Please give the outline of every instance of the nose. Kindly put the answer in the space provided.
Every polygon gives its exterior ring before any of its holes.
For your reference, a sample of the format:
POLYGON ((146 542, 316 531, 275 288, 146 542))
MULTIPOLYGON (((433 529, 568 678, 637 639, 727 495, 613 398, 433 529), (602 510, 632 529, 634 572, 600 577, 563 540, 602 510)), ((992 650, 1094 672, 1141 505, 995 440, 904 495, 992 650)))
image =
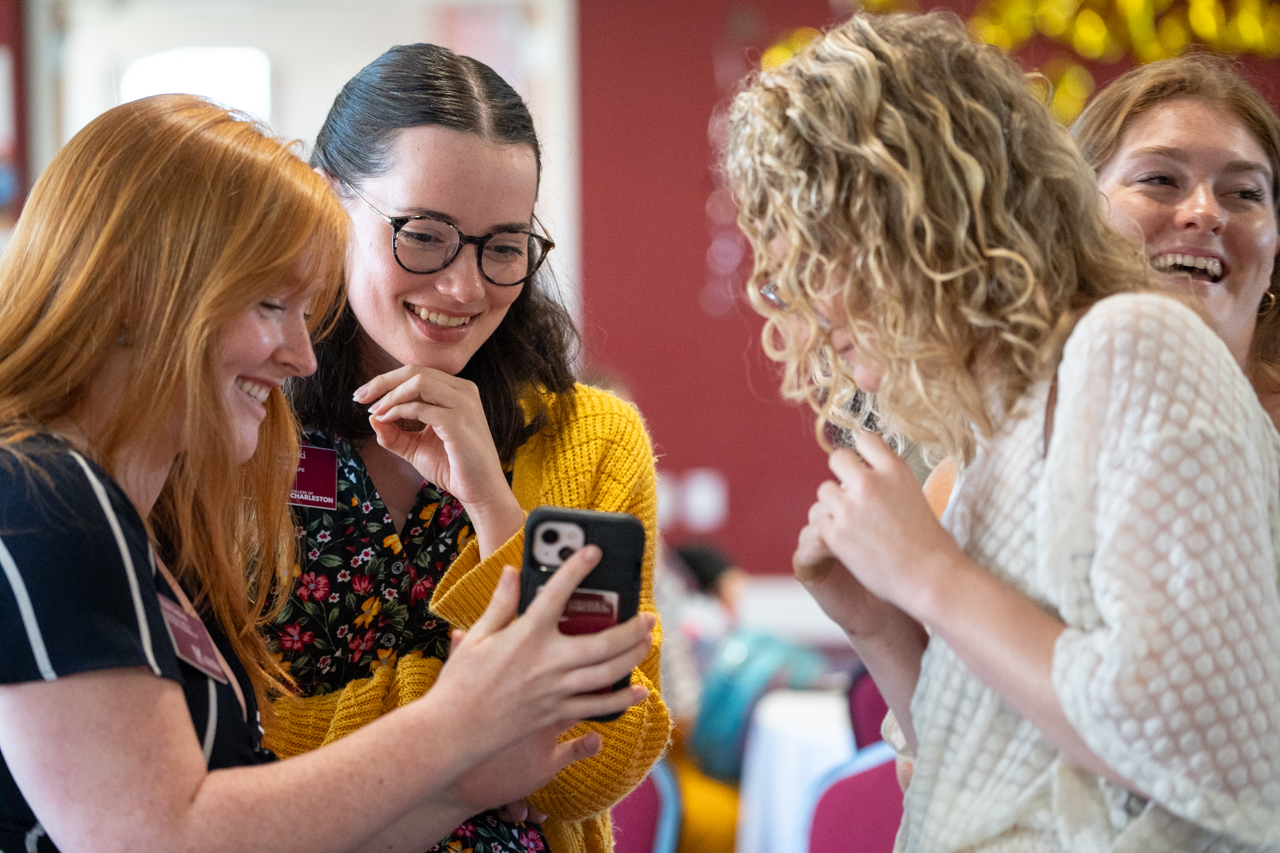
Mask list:
POLYGON ((449 296, 460 303, 469 303, 481 299, 485 293, 485 280, 479 269, 479 250, 477 246, 463 245, 454 261, 435 275, 435 286, 438 291, 449 296))
POLYGON ((1202 230, 1212 233, 1220 233, 1225 225, 1226 215, 1212 187, 1205 182, 1192 188, 1180 208, 1178 225, 1181 230, 1202 230))
POLYGON ((293 376, 308 376, 315 372, 317 365, 305 316, 300 312, 285 325, 284 334, 275 353, 276 360, 293 376))

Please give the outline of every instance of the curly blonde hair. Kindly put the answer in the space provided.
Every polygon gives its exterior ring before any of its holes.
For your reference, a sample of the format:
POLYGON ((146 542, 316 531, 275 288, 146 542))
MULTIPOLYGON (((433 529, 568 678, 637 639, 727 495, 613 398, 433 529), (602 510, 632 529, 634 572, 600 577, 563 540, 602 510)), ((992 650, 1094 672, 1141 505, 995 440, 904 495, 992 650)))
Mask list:
POLYGON ((858 430, 866 413, 851 405, 857 389, 850 370, 835 353, 815 305, 843 312, 854 348, 884 365, 884 376, 871 407, 885 428, 936 451, 970 459, 980 437, 990 436, 1032 383, 1052 372, 1069 329, 1088 307, 1106 295, 1148 287, 1144 258, 1108 223, 1092 171, 1013 62, 994 48, 971 41, 954 15, 933 13, 924 16, 859 14, 824 35, 789 63, 751 78, 732 104, 726 170, 740 207, 739 224, 756 252, 749 292, 753 306, 768 319, 762 336, 767 354, 784 365, 783 394, 815 408, 820 442, 830 426, 858 430), (770 281, 779 299, 771 304, 758 290, 770 281))

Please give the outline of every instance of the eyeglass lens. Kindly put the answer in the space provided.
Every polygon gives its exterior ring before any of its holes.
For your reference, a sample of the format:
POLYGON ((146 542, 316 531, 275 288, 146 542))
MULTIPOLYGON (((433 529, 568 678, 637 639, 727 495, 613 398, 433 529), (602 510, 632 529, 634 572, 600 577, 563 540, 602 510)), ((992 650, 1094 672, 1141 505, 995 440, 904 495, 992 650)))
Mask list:
MULTIPOLYGON (((438 271, 452 262, 462 248, 462 238, 459 232, 448 223, 431 219, 411 219, 404 224, 397 235, 395 246, 397 258, 409 271, 427 273, 438 271)), ((526 232, 494 232, 482 238, 478 247, 481 272, 490 280, 501 285, 515 285, 526 279, 541 263, 544 250, 542 242, 526 232)))

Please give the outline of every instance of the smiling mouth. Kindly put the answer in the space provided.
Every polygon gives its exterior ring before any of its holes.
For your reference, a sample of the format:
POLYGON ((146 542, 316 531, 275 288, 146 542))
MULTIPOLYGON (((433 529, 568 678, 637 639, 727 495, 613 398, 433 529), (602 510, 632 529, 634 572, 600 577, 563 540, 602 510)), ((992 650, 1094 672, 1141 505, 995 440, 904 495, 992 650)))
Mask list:
POLYGON ((1223 269, 1222 262, 1216 258, 1176 253, 1164 253, 1151 258, 1151 265, 1158 271, 1163 273, 1188 274, 1192 279, 1218 283, 1223 277, 1223 269))
POLYGON ((262 384, 243 378, 238 377, 235 381, 235 384, 238 388, 261 404, 265 404, 271 390, 271 386, 262 384))
POLYGON ((472 318, 469 316, 455 317, 431 311, 425 308, 415 306, 405 303, 406 308, 426 323, 443 328, 455 328, 468 324, 472 318))

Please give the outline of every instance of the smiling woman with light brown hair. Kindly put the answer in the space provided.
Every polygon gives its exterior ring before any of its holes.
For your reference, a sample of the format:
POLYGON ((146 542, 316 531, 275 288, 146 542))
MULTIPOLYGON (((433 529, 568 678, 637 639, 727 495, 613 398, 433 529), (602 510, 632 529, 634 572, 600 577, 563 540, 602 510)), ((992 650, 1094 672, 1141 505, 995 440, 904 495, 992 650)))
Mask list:
POLYGON ((957 19, 935 15, 855 16, 777 69, 756 74, 732 105, 727 170, 756 259, 750 298, 766 319, 765 349, 784 365, 783 391, 838 424, 855 392, 865 392, 881 424, 967 462, 939 526, 909 469, 874 433, 857 433, 856 450, 835 450, 795 553, 795 571, 830 616, 843 626, 898 719, 917 758, 897 848, 915 851, 1251 848, 1280 842, 1280 608, 1275 556, 1280 534, 1280 447, 1274 430, 1226 346, 1188 307, 1152 290, 1144 257, 1110 224, 1091 169, 1006 55, 970 39, 957 19))
POLYGON ((1142 66, 1122 76, 1098 93, 1071 128, 1083 156, 1098 173, 1100 187, 1109 200, 1113 220, 1143 248, 1165 286, 1177 291, 1189 290, 1201 301, 1214 326, 1249 377, 1273 420, 1280 419, 1280 311, 1275 308, 1280 289, 1278 214, 1280 210, 1280 121, 1264 98, 1223 59, 1205 55, 1189 55, 1142 66))

